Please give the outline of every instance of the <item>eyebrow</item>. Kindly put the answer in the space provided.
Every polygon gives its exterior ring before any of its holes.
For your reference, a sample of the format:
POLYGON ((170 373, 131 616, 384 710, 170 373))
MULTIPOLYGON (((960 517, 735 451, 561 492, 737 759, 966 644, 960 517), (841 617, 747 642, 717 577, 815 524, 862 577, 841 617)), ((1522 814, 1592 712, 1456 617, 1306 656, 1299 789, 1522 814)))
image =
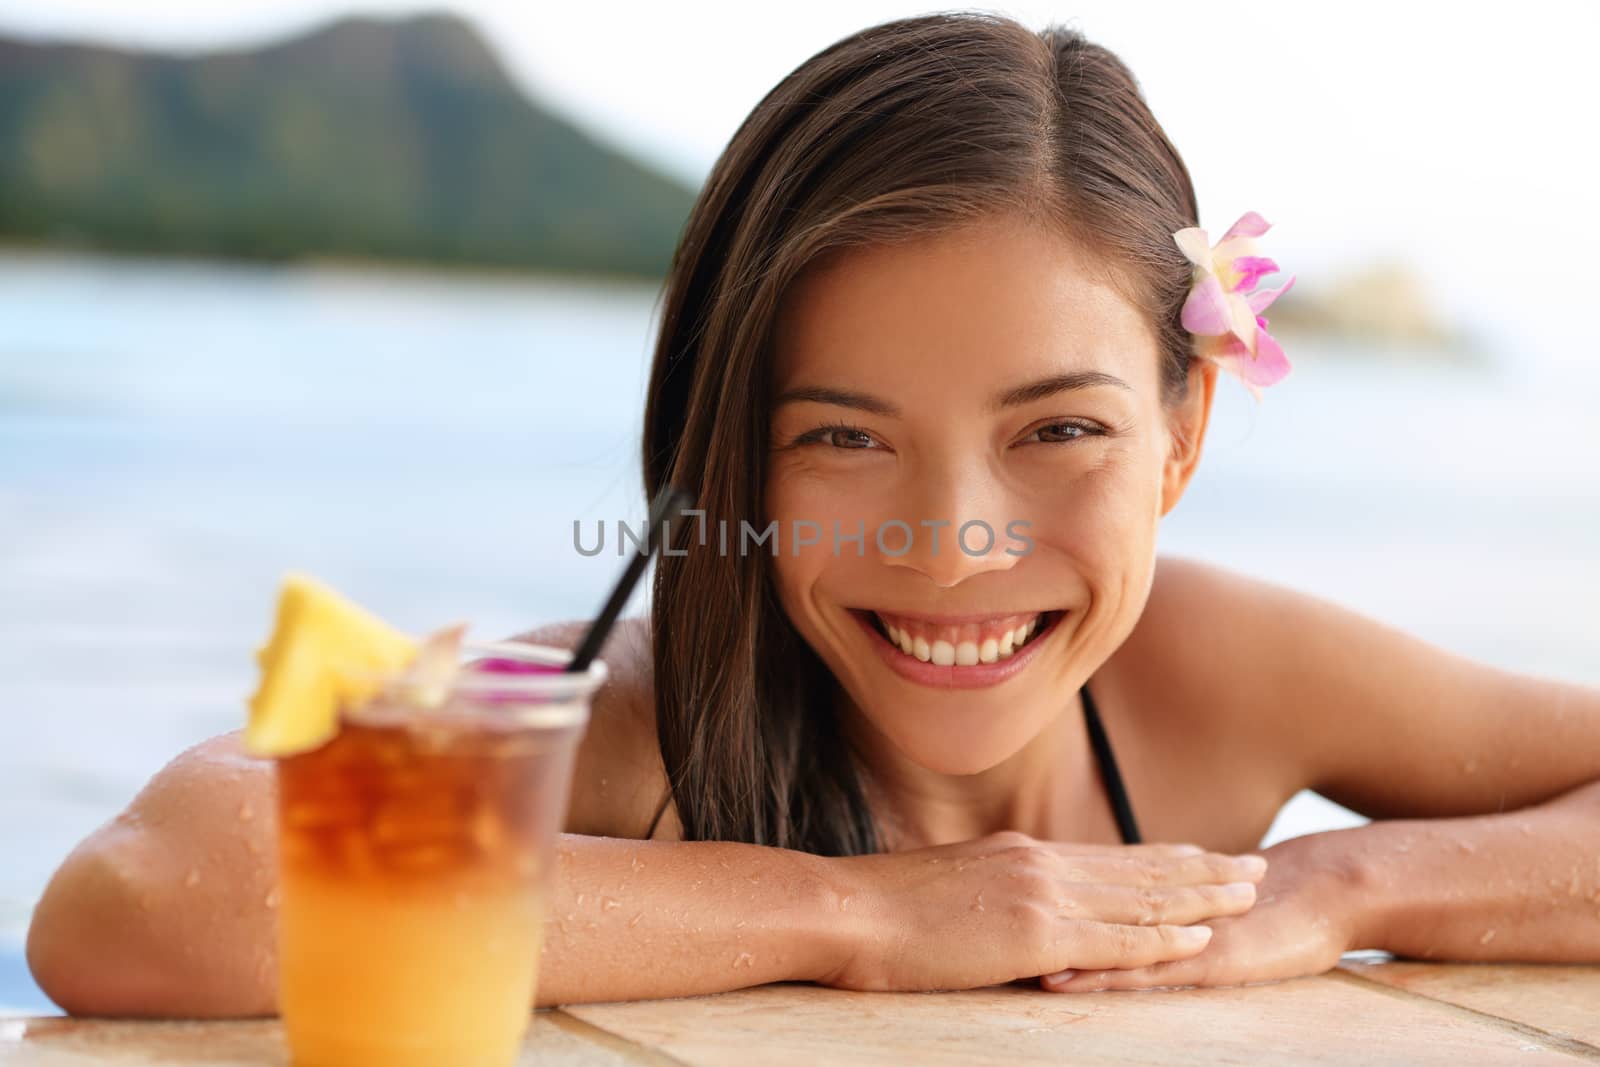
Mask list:
MULTIPOLYGON (((1108 386, 1132 391, 1132 387, 1124 380, 1101 371, 1078 371, 1053 375, 1005 390, 993 397, 989 406, 990 410, 997 411, 1038 401, 1062 392, 1108 386)), ((811 402, 855 409, 888 418, 900 418, 900 409, 891 402, 864 392, 819 386, 808 386, 786 390, 776 399, 774 407, 797 402, 811 402)))
POLYGON ((867 393, 819 386, 793 388, 781 393, 774 404, 775 408, 789 403, 810 402, 857 409, 885 417, 896 418, 900 417, 900 410, 896 405, 867 393))
POLYGON ((1078 371, 1052 375, 999 393, 990 403, 990 410, 998 410, 1023 405, 1055 395, 1062 392, 1108 386, 1134 391, 1126 381, 1113 375, 1098 371, 1078 371))

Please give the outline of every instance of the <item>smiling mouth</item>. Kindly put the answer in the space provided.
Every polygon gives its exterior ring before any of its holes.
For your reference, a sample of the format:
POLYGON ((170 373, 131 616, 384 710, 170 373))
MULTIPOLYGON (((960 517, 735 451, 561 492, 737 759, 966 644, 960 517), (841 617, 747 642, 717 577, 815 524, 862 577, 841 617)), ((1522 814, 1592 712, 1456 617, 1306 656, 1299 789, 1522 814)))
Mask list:
POLYGON ((852 613, 883 638, 900 656, 937 666, 972 667, 1005 661, 1016 655, 1026 646, 1038 642, 1065 612, 1045 611, 992 617, 975 621, 941 622, 892 613, 851 609, 852 613))

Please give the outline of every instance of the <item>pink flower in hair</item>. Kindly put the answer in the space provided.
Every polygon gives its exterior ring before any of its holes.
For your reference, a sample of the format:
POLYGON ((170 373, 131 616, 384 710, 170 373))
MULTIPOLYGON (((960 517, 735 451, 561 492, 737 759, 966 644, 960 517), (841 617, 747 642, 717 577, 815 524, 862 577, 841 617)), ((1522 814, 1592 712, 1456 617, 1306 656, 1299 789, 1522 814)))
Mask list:
POLYGON ((1261 387, 1272 385, 1288 374, 1290 366, 1279 343, 1265 330, 1269 322, 1262 314, 1271 303, 1293 285, 1294 276, 1275 289, 1256 289, 1260 277, 1278 272, 1277 263, 1259 254, 1254 241, 1271 227, 1257 212, 1246 212, 1228 230, 1214 247, 1210 245, 1206 230, 1196 227, 1182 229, 1173 234, 1178 247, 1194 265, 1194 282, 1180 314, 1183 327, 1196 336, 1195 351, 1200 358, 1211 359, 1223 369, 1239 377, 1258 401, 1261 387))

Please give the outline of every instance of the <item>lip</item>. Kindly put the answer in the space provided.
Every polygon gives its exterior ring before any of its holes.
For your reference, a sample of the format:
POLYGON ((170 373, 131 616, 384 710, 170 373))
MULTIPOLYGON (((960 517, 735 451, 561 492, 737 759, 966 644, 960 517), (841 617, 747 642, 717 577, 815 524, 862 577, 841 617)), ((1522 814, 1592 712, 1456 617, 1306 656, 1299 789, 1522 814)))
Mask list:
MULTIPOLYGON (((933 688, 954 689, 984 688, 1000 684, 1026 668, 1040 648, 1051 639, 1061 623, 1070 615, 1071 611, 1053 611, 1048 626, 1007 659, 967 666, 942 666, 907 656, 873 626, 871 612, 858 609, 846 609, 868 637, 874 649, 889 668, 908 681, 933 688)), ((977 621, 994 616, 916 616, 931 621, 977 621)))

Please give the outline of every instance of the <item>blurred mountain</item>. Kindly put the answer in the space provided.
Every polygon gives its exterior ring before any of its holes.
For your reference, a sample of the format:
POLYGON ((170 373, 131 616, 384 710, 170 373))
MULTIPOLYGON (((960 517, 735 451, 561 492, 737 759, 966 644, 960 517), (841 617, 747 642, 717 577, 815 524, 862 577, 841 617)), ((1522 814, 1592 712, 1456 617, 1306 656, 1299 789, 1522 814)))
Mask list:
POLYGON ((663 274, 695 193, 682 183, 593 140, 521 93, 473 27, 453 16, 427 15, 395 20, 349 18, 263 48, 174 56, 75 44, 41 44, 0 37, 0 239, 71 243, 101 248, 278 259, 311 255, 432 261, 649 276, 663 274))

